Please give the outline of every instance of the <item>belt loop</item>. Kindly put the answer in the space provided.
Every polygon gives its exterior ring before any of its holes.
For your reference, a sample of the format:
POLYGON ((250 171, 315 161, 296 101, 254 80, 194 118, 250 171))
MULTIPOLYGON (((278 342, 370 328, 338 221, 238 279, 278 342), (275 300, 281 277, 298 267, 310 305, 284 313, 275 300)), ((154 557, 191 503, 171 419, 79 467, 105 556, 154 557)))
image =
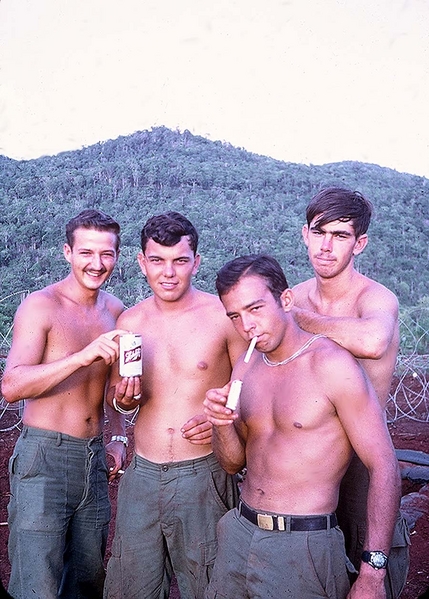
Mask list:
POLYGON ((285 525, 286 523, 285 532, 290 533, 291 531, 291 516, 287 516, 283 519, 285 519, 285 525))
POLYGON ((240 500, 238 504, 238 513, 241 517, 242 509, 242 501, 240 500))
POLYGON ((332 531, 331 522, 331 515, 327 515, 326 517, 327 521, 326 527, 328 535, 329 536, 331 536, 331 529, 332 531))
POLYGON ((22 430, 22 437, 25 439, 27 435, 28 431, 28 428, 25 424, 22 430))
POLYGON ((57 433, 56 444, 58 446, 60 446, 62 442, 62 433, 60 432, 57 433))

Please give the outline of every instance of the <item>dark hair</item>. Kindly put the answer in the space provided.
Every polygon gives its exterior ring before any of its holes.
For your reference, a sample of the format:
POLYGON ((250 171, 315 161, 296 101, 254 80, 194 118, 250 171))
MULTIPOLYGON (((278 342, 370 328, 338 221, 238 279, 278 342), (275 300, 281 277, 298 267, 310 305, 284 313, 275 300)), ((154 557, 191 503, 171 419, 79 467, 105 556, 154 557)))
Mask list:
POLYGON ((308 205, 306 211, 306 216, 308 227, 316 216, 319 216, 314 224, 317 227, 321 227, 331 222, 338 220, 342 222, 350 222, 357 238, 366 232, 369 226, 372 213, 372 205, 359 191, 352 191, 344 188, 330 187, 319 191, 312 199, 308 205))
POLYGON ((169 247, 173 246, 180 242, 182 236, 188 237, 190 247, 194 254, 197 254, 198 241, 199 237, 195 228, 189 220, 178 212, 170 211, 163 214, 152 217, 148 219, 141 232, 141 247, 144 254, 149 239, 153 239, 157 243, 169 247))
POLYGON ((83 211, 75 217, 70 220, 66 225, 66 237, 68 245, 72 248, 74 241, 74 231, 79 228, 92 229, 99 231, 109 231, 115 234, 117 239, 116 248, 118 250, 120 243, 120 226, 114 219, 102 212, 92 209, 88 209, 83 211))
POLYGON ((216 288, 220 298, 225 295, 243 278, 247 276, 259 276, 265 280, 268 288, 276 300, 280 303, 280 297, 284 290, 288 288, 286 277, 280 265, 276 259, 269 255, 265 254, 241 256, 224 265, 217 274, 216 283, 216 288))

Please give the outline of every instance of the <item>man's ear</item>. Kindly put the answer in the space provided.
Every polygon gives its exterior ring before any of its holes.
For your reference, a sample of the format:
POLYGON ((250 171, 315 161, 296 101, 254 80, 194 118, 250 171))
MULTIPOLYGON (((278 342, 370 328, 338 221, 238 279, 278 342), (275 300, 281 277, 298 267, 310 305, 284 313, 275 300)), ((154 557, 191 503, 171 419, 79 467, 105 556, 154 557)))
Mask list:
POLYGON ((69 245, 70 244, 65 243, 63 249, 63 253, 65 258, 67 262, 71 263, 71 259, 72 249, 69 245))
POLYGON ((200 254, 197 253, 195 256, 194 261, 194 265, 192 273, 194 275, 196 274, 199 268, 201 262, 201 258, 200 254))
POLYGON ((302 235, 305 245, 308 246, 308 225, 306 224, 304 224, 302 228, 302 235))
POLYGON ((145 257, 142 251, 139 251, 137 255, 137 260, 143 275, 144 276, 146 276, 146 272, 145 257))
POLYGON ((293 307, 294 303, 294 299, 292 290, 289 287, 282 292, 280 298, 283 309, 285 312, 289 312, 293 307))
POLYGON ((357 240, 355 244, 355 246, 353 250, 353 255, 358 255, 364 250, 368 243, 368 235, 366 234, 362 234, 357 240))

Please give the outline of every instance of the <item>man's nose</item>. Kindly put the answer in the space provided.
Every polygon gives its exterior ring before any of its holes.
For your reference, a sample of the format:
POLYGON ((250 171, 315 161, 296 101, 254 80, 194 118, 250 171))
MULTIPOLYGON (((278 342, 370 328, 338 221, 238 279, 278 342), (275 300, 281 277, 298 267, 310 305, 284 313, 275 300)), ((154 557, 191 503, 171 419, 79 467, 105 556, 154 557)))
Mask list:
POLYGON ((93 254, 91 261, 91 266, 96 270, 101 270, 103 267, 101 256, 97 254, 93 254))
POLYGON ((173 277, 175 274, 175 270, 174 265, 173 263, 165 262, 163 272, 164 276, 169 277, 173 277))
POLYGON ((242 326, 243 330, 247 333, 251 332, 255 327, 255 324, 251 315, 245 315, 243 316, 242 317, 242 326))
POLYGON ((333 241, 332 235, 323 235, 322 239, 321 250, 324 251, 332 251, 332 239, 333 241))

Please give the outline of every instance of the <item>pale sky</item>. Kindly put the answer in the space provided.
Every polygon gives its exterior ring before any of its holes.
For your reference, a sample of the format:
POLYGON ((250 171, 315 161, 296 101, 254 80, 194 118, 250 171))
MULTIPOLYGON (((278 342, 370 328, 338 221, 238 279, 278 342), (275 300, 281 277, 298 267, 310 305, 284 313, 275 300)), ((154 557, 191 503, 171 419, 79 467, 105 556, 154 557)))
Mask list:
POLYGON ((320 164, 354 159, 429 177, 429 0, 0 0, 0 154, 25 159, 77 148, 160 125, 227 142, 250 151, 289 162, 320 164))

